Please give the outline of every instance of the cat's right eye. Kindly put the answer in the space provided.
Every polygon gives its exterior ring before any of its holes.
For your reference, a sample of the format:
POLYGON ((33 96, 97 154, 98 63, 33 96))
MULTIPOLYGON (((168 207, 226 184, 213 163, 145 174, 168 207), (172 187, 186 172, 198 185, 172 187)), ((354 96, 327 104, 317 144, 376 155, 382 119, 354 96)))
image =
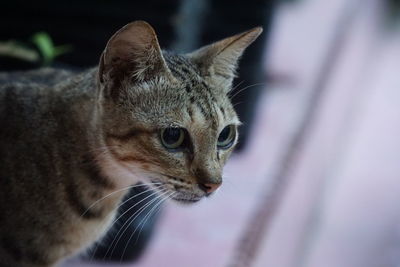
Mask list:
POLYGON ((184 129, 171 127, 172 128, 166 128, 161 130, 161 136, 160 136, 162 144, 168 149, 177 149, 181 147, 185 139, 185 133, 184 129))

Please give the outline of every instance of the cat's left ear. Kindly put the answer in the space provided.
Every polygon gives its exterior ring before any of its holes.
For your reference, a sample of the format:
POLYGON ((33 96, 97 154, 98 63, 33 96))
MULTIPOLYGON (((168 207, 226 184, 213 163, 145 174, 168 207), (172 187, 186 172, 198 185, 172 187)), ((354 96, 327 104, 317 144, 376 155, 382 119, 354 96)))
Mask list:
MULTIPOLYGON (((113 87, 109 90, 119 90, 120 85, 124 80, 129 79, 129 81, 134 83, 146 81, 161 76, 172 76, 163 57, 154 29, 146 22, 142 21, 136 21, 126 25, 114 34, 108 42, 106 47, 100 59, 98 77, 100 83, 107 84, 107 87, 113 87)), ((111 94, 116 93, 111 91, 111 94)))
POLYGON ((262 27, 257 27, 250 30, 233 36, 203 47, 187 55, 199 68, 205 77, 210 77, 210 80, 219 82, 218 85, 226 88, 230 88, 237 68, 238 61, 244 51, 262 32, 262 27))

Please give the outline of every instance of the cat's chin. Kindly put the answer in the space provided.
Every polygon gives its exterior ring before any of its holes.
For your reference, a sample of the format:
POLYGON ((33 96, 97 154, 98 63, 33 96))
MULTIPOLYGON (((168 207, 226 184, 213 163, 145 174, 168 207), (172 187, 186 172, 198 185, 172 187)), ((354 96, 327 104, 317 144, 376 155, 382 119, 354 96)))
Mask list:
POLYGON ((171 197, 172 200, 181 204, 188 205, 196 203, 200 201, 204 197, 187 197, 181 196, 171 197))
POLYGON ((176 198, 172 198, 172 200, 180 204, 187 205, 193 204, 198 202, 203 198, 194 199, 190 199, 176 198))

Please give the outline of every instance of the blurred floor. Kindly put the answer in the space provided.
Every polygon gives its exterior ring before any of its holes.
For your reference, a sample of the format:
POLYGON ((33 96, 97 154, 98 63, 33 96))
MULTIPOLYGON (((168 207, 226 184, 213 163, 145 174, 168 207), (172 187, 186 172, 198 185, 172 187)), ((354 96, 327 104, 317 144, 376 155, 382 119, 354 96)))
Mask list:
MULTIPOLYGON (((330 71, 324 91, 315 110, 314 119, 304 141, 298 149, 296 159, 291 168, 289 184, 275 218, 265 234, 254 266, 295 267, 377 267, 400 266, 400 161, 400 32, 383 31, 382 2, 378 0, 366 0, 357 11, 348 27, 334 65, 330 71)), ((160 266, 225 267, 233 257, 238 240, 248 220, 279 166, 282 155, 299 127, 317 78, 341 16, 353 2, 349 0, 304 0, 295 4, 285 5, 279 10, 272 34, 268 61, 268 71, 290 77, 288 83, 277 84, 267 90, 260 101, 256 123, 248 148, 243 153, 233 156, 226 168, 224 185, 216 195, 193 206, 183 207, 170 203, 166 206, 155 236, 141 262, 125 266, 156 267, 160 266)), ((84 264, 72 260, 63 266, 101 266, 97 264, 84 264)))

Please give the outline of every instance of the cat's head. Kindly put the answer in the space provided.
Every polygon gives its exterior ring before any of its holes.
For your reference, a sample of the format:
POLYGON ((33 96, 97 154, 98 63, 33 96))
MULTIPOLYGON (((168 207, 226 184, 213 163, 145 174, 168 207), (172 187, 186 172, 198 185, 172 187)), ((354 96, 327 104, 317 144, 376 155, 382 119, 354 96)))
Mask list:
POLYGON ((172 195, 173 199, 183 202, 193 202, 214 192, 222 183, 222 170, 238 139, 237 127, 240 123, 228 96, 235 73, 237 62, 246 47, 254 41, 261 32, 262 28, 256 28, 204 47, 189 54, 179 55, 162 51, 159 46, 155 32, 150 25, 142 21, 138 21, 129 24, 118 31, 109 41, 101 57, 98 74, 99 90, 99 117, 104 142, 114 166, 125 171, 115 171, 117 177, 112 178, 122 180, 126 183, 136 182, 138 178, 147 183, 152 183, 166 195, 172 195))

